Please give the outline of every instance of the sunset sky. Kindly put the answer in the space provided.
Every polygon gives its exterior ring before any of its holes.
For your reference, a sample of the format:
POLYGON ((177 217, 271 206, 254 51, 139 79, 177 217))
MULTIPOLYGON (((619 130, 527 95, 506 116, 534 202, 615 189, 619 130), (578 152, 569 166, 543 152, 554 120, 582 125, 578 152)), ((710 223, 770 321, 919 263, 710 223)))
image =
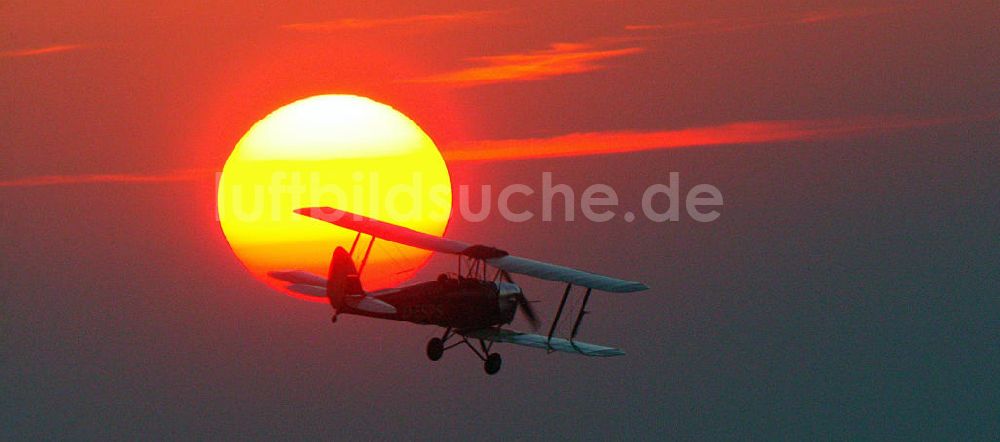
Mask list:
MULTIPOLYGON (((594 1, 576 2, 279 2, 269 7, 231 2, 6 2, 0 5, 0 266, 0 432, 9 438, 162 436, 178 438, 541 438, 886 437, 996 438, 996 375, 1000 232, 1000 8, 993 2, 594 1), (726 196, 718 222, 541 221, 514 224, 495 216, 477 224, 452 218, 446 236, 500 246, 520 255, 644 281, 647 293, 595 297, 582 337, 623 347, 628 356, 603 361, 504 347, 505 372, 487 379, 471 356, 455 353, 432 365, 422 353, 433 328, 352 317, 331 326, 329 307, 282 296, 250 275, 233 253, 216 219, 216 178, 236 144, 253 124, 282 105, 318 94, 354 94, 389 104, 419 124, 441 151, 454 185, 539 184, 544 171, 579 191, 594 183, 610 184, 632 206, 646 187, 679 172, 683 189, 710 182, 726 196)), ((526 280, 527 292, 547 319, 557 305, 560 285, 526 280)), ((434 257, 416 279, 452 269, 453 259, 434 257)))

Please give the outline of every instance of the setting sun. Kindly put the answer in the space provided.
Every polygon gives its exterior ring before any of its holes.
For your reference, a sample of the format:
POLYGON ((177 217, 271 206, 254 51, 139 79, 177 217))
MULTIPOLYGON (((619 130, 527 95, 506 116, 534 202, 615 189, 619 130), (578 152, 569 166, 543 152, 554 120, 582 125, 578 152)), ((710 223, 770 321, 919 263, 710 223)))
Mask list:
MULTIPOLYGON (((325 275, 332 250, 339 245, 348 249, 356 236, 353 232, 303 217, 292 212, 296 208, 320 205, 333 207, 382 219, 433 235, 441 235, 447 226, 451 205, 451 182, 444 160, 431 139, 416 123, 391 107, 363 97, 347 95, 320 95, 297 101, 276 110, 252 126, 237 144, 226 163, 218 184, 218 214, 222 229, 234 252, 255 276, 275 286, 266 276, 267 271, 297 269, 325 275)), ((366 287, 378 288, 397 284, 409 278, 429 257, 429 252, 386 242, 376 242, 363 276, 366 287)))

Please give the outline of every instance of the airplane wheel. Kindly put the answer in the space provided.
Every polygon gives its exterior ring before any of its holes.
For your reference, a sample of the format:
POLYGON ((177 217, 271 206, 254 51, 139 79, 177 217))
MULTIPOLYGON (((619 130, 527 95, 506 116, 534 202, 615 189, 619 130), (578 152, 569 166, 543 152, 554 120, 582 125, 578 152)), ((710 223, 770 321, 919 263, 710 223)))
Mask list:
POLYGON ((337 315, 333 315, 331 318, 331 323, 336 323, 338 318, 337 319, 337 315))
POLYGON ((440 360, 442 356, 444 351, 444 347, 443 342, 440 338, 432 338, 428 343, 426 348, 427 356, 431 361, 435 361, 440 360))
POLYGON ((487 358, 484 364, 484 368, 487 374, 490 375, 496 374, 500 370, 502 361, 501 356, 497 353, 491 353, 487 358))

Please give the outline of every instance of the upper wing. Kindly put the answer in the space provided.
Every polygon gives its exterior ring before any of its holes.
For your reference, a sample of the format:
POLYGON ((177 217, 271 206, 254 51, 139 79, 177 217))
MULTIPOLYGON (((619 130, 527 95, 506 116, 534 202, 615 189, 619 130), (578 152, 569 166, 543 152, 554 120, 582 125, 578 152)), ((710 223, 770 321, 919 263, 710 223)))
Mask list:
POLYGON ((560 281, 608 292, 630 292, 646 290, 647 286, 639 282, 623 280, 557 265, 509 255, 497 258, 487 259, 487 263, 497 268, 513 273, 523 274, 542 279, 553 281, 560 281))
POLYGON ((324 221, 352 230, 386 240, 423 249, 445 253, 460 254, 472 245, 463 242, 430 235, 404 227, 391 224, 348 212, 327 207, 297 208, 294 212, 303 215, 324 221))
POLYGON ((609 292, 630 292, 648 289, 643 283, 618 279, 566 267, 509 255, 506 251, 483 245, 473 245, 463 242, 431 235, 348 212, 326 207, 313 207, 294 210, 297 213, 328 222, 352 230, 390 241, 428 250, 446 253, 463 255, 479 259, 484 259, 488 264, 508 272, 522 274, 553 281, 560 281, 609 292))
POLYGON ((620 349, 582 342, 553 337, 550 341, 546 336, 531 334, 505 329, 498 330, 490 328, 460 332, 465 337, 509 343, 542 349, 593 356, 607 357, 624 355, 625 353, 620 349))

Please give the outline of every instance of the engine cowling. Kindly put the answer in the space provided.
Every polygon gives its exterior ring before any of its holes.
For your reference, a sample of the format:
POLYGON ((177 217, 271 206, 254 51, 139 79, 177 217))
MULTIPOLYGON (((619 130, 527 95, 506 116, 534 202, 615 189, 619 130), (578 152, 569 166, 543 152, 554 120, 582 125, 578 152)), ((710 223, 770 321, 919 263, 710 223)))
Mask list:
POLYGON ((498 297, 499 309, 505 324, 512 322, 518 307, 518 298, 523 296, 523 291, 517 284, 509 282, 496 282, 498 297))

